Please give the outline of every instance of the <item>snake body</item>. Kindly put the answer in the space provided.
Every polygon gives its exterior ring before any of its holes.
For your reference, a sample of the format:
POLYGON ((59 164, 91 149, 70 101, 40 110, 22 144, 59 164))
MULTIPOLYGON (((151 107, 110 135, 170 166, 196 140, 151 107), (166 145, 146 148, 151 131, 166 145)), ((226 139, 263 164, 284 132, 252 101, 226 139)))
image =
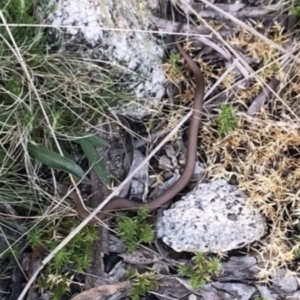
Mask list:
MULTIPOLYGON (((183 173, 176 183, 152 201, 148 203, 139 203, 128 199, 120 198, 115 198, 105 205, 102 210, 97 216, 97 218, 92 219, 90 223, 97 223, 105 216, 105 212, 120 210, 126 210, 136 212, 142 207, 147 207, 150 212, 152 212, 164 205, 174 198, 179 192, 183 190, 190 180, 194 171, 197 154, 197 140, 200 123, 200 119, 202 111, 205 86, 204 76, 197 65, 183 49, 178 41, 178 36, 176 39, 176 45, 178 50, 187 63, 194 75, 196 83, 196 88, 193 103, 193 112, 189 127, 186 163, 183 173)), ((69 196, 74 202, 78 215, 81 219, 85 219, 90 213, 83 206, 76 192, 72 192, 69 196)))

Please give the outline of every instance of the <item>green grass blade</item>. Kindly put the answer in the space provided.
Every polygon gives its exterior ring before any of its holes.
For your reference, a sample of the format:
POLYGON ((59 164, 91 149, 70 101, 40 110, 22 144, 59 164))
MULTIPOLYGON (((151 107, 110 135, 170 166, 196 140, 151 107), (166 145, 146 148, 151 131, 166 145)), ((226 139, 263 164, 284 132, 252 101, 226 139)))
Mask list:
POLYGON ((79 179, 83 178, 83 182, 89 184, 91 183, 89 179, 86 177, 84 172, 80 166, 79 166, 71 160, 45 148, 37 146, 32 144, 28 144, 28 150, 32 157, 33 157, 49 167, 52 168, 61 170, 71 174, 75 176, 79 179))
POLYGON ((110 178, 108 173, 104 165, 101 160, 100 161, 99 155, 95 147, 92 143, 90 143, 88 139, 80 139, 79 142, 81 146, 91 165, 93 165, 93 168, 99 177, 106 183, 110 183, 110 178))

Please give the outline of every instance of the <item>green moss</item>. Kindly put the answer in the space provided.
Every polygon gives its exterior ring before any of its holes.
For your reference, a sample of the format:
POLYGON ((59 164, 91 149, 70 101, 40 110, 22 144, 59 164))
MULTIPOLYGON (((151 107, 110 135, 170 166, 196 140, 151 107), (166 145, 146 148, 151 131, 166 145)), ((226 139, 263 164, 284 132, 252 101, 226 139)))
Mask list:
POLYGON ((221 107, 221 111, 217 121, 218 126, 218 130, 219 134, 226 134, 231 132, 235 128, 238 123, 238 118, 234 116, 233 107, 231 106, 226 104, 222 104, 221 107))
POLYGON ((168 57, 168 62, 172 67, 173 71, 176 73, 180 72, 181 69, 179 65, 181 57, 181 55, 177 53, 175 54, 171 54, 169 58, 168 57))
POLYGON ((159 283, 156 278, 154 270, 151 270, 142 274, 138 273, 139 272, 135 269, 129 267, 126 271, 127 276, 131 279, 132 283, 132 286, 130 292, 130 296, 132 300, 137 300, 141 299, 142 296, 144 296, 149 292, 157 290, 159 287, 159 283))
POLYGON ((193 289, 197 290, 210 281, 211 276, 217 273, 219 269, 219 260, 214 258, 210 259, 205 258, 203 254, 199 252, 192 258, 192 259, 191 263, 186 265, 180 266, 178 271, 180 275, 184 276, 189 278, 190 283, 193 289))
MULTIPOLYGON (((76 274, 84 273, 91 264, 91 262, 93 251, 93 244, 97 236, 97 229, 93 226, 87 226, 81 231, 62 249, 57 253, 47 266, 38 281, 38 287, 42 290, 50 290, 52 293, 51 299, 55 300, 58 299, 65 294, 68 289, 71 282, 71 278, 76 274), (65 271, 67 270, 74 270, 72 271, 65 271)), ((29 244, 33 247, 41 245, 50 252, 71 232, 79 223, 81 221, 71 218, 65 218, 60 223, 50 226, 36 227, 27 235, 29 244)))
POLYGON ((300 17, 300 0, 295 0, 292 7, 291 7, 289 11, 290 15, 294 15, 295 16, 300 17))
POLYGON ((153 226, 148 223, 147 220, 149 216, 148 210, 145 208, 141 208, 138 212, 136 217, 132 218, 127 217, 124 213, 119 213, 117 219, 117 232, 120 238, 124 243, 129 251, 135 251, 141 243, 151 243, 154 238, 154 233, 153 226))

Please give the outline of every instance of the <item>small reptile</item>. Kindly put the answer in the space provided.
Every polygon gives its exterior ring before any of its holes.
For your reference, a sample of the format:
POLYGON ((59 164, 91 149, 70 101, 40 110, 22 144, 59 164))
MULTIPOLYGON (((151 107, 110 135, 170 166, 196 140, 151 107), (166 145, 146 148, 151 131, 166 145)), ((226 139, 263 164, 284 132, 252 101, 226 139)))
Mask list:
MULTIPOLYGON (((176 44, 177 48, 191 69, 194 75, 196 83, 196 89, 193 102, 193 112, 189 127, 186 164, 183 173, 176 183, 152 201, 148 203, 139 203, 128 199, 120 198, 115 198, 105 205, 102 211, 97 214, 97 218, 93 218, 89 223, 98 223, 99 219, 103 219, 105 216, 105 212, 120 210, 126 210, 136 212, 142 207, 147 207, 150 212, 152 212, 164 205, 174 198, 188 183, 193 175, 197 154, 197 140, 200 123, 200 119, 203 107, 203 102, 205 87, 205 82, 203 74, 197 65, 183 49, 178 41, 178 37, 176 37, 176 44)), ((83 206, 76 192, 75 191, 69 195, 68 195, 74 202, 78 215, 81 219, 85 219, 90 213, 83 206)), ((180 32, 182 25, 179 25, 177 32, 180 32)), ((66 193, 67 189, 63 188, 62 192, 66 193)))

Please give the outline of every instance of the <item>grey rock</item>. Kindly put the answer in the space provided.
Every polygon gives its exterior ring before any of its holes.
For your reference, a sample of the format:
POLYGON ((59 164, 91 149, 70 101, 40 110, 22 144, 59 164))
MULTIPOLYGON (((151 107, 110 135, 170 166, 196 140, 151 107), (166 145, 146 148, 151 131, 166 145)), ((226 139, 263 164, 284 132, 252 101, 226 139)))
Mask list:
POLYGON ((286 296, 286 298, 284 299, 289 300, 300 300, 300 292, 296 292, 292 295, 286 296))
POLYGON ((214 282, 210 284, 207 284, 202 288, 200 293, 204 300, 218 299, 225 299, 244 300, 248 300, 253 299, 253 295, 255 294, 256 290, 256 288, 246 284, 234 283, 224 283, 214 282))
POLYGON ((109 252, 122 253, 126 251, 126 247, 124 243, 118 238, 114 235, 113 234, 109 234, 109 243, 108 248, 109 252))
POLYGON ((239 257, 235 256, 230 257, 228 261, 224 262, 221 263, 221 271, 219 275, 215 278, 219 281, 240 280, 247 280, 255 278, 259 271, 259 263, 255 257, 254 256, 250 256, 246 255, 248 256, 243 256, 239 257))
POLYGON ((297 278, 288 272, 288 270, 280 268, 279 267, 276 271, 276 273, 272 281, 274 286, 280 287, 281 290, 287 293, 295 292, 298 288, 298 283, 297 278))
POLYGON ((199 251, 204 252, 223 252, 238 248, 260 239, 266 232, 267 227, 265 219, 256 208, 246 201, 245 195, 234 186, 230 185, 224 180, 217 180, 207 184, 199 183, 196 188, 174 204, 159 217, 156 225, 158 238, 162 238, 163 242, 178 252, 184 251, 193 252, 199 251))
POLYGON ((258 284, 255 285, 255 286, 259 292, 260 296, 264 299, 273 300, 277 300, 279 298, 275 293, 273 294, 270 289, 266 286, 258 284))
MULTIPOLYGON (((116 112, 139 119, 152 112, 150 107, 158 105, 165 91, 164 85, 165 77, 162 67, 162 58, 164 54, 164 49, 150 31, 153 25, 151 21, 151 10, 157 7, 158 1, 142 1, 129 0, 125 1, 113 0, 82 0, 76 1, 69 0, 53 1, 49 4, 47 17, 45 23, 55 26, 50 33, 55 44, 59 45, 61 53, 70 48, 74 52, 80 53, 87 60, 91 60, 96 63, 106 63, 111 69, 110 74, 115 76, 119 83, 120 92, 134 93, 136 97, 129 103, 120 106, 116 112)), ((101 77, 101 74, 94 74, 93 76, 101 77)))

